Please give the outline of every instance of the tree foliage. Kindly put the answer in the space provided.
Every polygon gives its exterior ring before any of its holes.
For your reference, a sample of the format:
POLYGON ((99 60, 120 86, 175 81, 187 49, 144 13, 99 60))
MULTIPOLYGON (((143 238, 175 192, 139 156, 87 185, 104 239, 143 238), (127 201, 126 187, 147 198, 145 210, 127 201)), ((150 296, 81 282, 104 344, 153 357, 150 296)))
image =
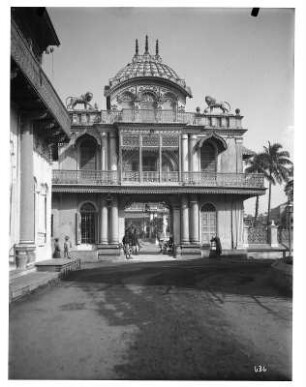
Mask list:
POLYGON ((272 185, 281 184, 288 181, 289 178, 292 173, 292 168, 293 164, 290 158, 289 152, 282 150, 282 145, 278 143, 270 144, 272 143, 268 142, 268 146, 264 146, 264 152, 256 154, 250 159, 248 168, 246 170, 247 173, 263 173, 269 184, 268 212, 267 223, 268 225, 270 222, 271 196, 272 185))

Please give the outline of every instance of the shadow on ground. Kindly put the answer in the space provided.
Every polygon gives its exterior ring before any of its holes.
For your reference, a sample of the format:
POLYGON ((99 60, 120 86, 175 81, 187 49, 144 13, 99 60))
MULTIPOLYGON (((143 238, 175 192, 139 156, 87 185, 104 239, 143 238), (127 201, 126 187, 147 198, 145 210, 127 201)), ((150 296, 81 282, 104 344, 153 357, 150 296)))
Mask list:
POLYGON ((188 262, 147 263, 121 264, 110 267, 101 267, 79 271, 70 275, 66 282, 72 282, 90 294, 97 306, 97 311, 113 326, 137 326, 137 333, 129 343, 129 349, 121 364, 114 366, 119 379, 154 380, 291 380, 291 357, 290 344, 282 349, 278 346, 278 340, 284 340, 282 330, 273 335, 273 330, 278 329, 276 324, 290 325, 291 315, 282 312, 282 309, 265 303, 263 299, 283 302, 290 301, 290 295, 285 294, 271 284, 271 261, 239 262, 193 260, 188 262), (268 368, 268 373, 255 373, 254 366, 263 364, 268 368), (251 315, 245 320, 239 316, 240 311, 251 315), (255 338, 253 333, 259 326, 255 338), (255 349, 256 345, 262 348, 255 349), (251 302, 252 308, 248 310, 251 302))
POLYGON ((113 266, 98 266, 77 271, 70 274, 65 280, 83 283, 87 282, 101 284, 108 286, 119 285, 123 283, 134 285, 141 285, 145 283, 146 286, 161 286, 191 289, 208 289, 223 293, 260 296, 291 298, 291 292, 276 288, 271 278, 274 274, 271 264, 274 260, 238 261, 229 261, 225 259, 217 261, 200 259, 189 261, 178 261, 126 263, 119 263, 113 266))

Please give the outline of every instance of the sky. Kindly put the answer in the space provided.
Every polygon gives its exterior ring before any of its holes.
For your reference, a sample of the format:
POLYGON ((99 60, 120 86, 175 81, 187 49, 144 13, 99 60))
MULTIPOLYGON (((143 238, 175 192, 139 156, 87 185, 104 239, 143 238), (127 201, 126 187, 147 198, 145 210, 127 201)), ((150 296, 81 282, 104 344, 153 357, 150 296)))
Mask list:
MULTIPOLYGON (((268 142, 279 142, 293 157, 293 135, 294 131, 293 110, 294 50, 294 9, 261 8, 257 18, 251 16, 250 8, 123 8, 48 8, 48 10, 60 40, 61 44, 52 54, 45 56, 43 66, 63 101, 69 96, 78 96, 90 90, 94 95, 93 99, 102 110, 106 108, 103 91, 109 80, 123 67, 130 62, 135 50, 135 39, 139 39, 139 50, 141 54, 144 50, 145 35, 149 35, 149 45, 152 53, 155 48, 155 39, 159 40, 160 54, 164 62, 174 69, 192 90, 193 98, 187 101, 186 111, 194 111, 198 105, 204 111, 206 95, 211 95, 219 100, 228 101, 232 107, 232 111, 239 107, 244 118, 243 126, 249 130, 244 136, 244 145, 259 153, 268 142)), ((272 192, 272 207, 284 202, 286 198, 281 187, 275 186, 272 192)), ((245 213, 254 213, 254 198, 245 201, 245 213)), ((267 195, 260 198, 260 212, 267 211, 267 195)))

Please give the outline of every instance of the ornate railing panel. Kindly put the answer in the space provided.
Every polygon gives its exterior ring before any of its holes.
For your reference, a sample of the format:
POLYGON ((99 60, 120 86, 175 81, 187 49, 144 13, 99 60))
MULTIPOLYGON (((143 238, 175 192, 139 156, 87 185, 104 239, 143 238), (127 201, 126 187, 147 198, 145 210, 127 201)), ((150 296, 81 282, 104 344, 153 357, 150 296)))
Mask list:
POLYGON ((268 236, 267 229, 266 225, 260 224, 255 225, 257 226, 250 226, 248 230, 248 242, 250 245, 253 244, 267 244, 268 242, 268 236))
POLYGON ((32 85, 45 105, 55 118, 62 129, 68 134, 70 133, 71 120, 64 106, 52 85, 34 55, 31 51, 25 39, 22 35, 14 21, 12 19, 11 26, 11 56, 18 65, 22 72, 32 85))
POLYGON ((135 171, 124 171, 126 172, 122 172, 122 182, 124 183, 128 182, 133 183, 138 183, 140 180, 140 176, 139 172, 135 171))
POLYGON ((53 170, 53 178, 52 180, 53 184, 71 184, 76 185, 74 184, 85 185, 118 185, 119 181, 118 176, 118 171, 106 171, 84 170, 53 170))
POLYGON ((179 172, 162 172, 161 179, 162 182, 165 183, 172 183, 179 182, 180 180, 179 176, 179 172))
POLYGON ((214 115, 201 114, 190 112, 169 110, 135 109, 124 109, 122 110, 107 110, 97 111, 77 110, 71 111, 72 122, 76 125, 90 125, 93 123, 102 123, 111 124, 119 122, 130 123, 178 123, 190 125, 200 125, 209 128, 241 128, 242 116, 226 115, 222 115, 218 116, 214 115))
POLYGON ((245 187, 264 188, 264 179, 263 175, 257 174, 251 174, 237 173, 239 174, 231 173, 215 173, 215 174, 203 172, 182 172, 182 182, 185 184, 191 184, 195 185, 200 184, 201 186, 204 182, 206 186, 238 187, 245 187))
POLYGON ((262 189, 264 188, 264 179, 262 175, 256 174, 252 175, 244 174, 225 173, 209 174, 202 172, 181 172, 176 171, 170 172, 162 172, 161 174, 157 171, 144 171, 140 173, 139 171, 123 171, 120 180, 118 171, 103 171, 81 170, 53 170, 53 184, 76 184, 99 185, 116 185, 125 184, 160 183, 164 184, 168 183, 186 186, 220 187, 262 189))

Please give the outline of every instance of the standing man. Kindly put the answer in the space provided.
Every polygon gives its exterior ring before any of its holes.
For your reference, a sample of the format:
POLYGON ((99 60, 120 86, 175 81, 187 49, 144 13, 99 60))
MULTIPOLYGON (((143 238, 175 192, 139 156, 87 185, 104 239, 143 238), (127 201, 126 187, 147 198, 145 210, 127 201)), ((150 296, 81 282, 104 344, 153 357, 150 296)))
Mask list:
POLYGON ((69 259, 71 259, 69 252, 71 247, 71 242, 69 241, 69 237, 67 236, 65 237, 64 248, 64 258, 69 259))
POLYGON ((215 255, 216 257, 220 257, 222 253, 222 247, 220 239, 217 234, 210 240, 211 244, 213 241, 215 245, 215 254, 211 254, 211 255, 215 255))

